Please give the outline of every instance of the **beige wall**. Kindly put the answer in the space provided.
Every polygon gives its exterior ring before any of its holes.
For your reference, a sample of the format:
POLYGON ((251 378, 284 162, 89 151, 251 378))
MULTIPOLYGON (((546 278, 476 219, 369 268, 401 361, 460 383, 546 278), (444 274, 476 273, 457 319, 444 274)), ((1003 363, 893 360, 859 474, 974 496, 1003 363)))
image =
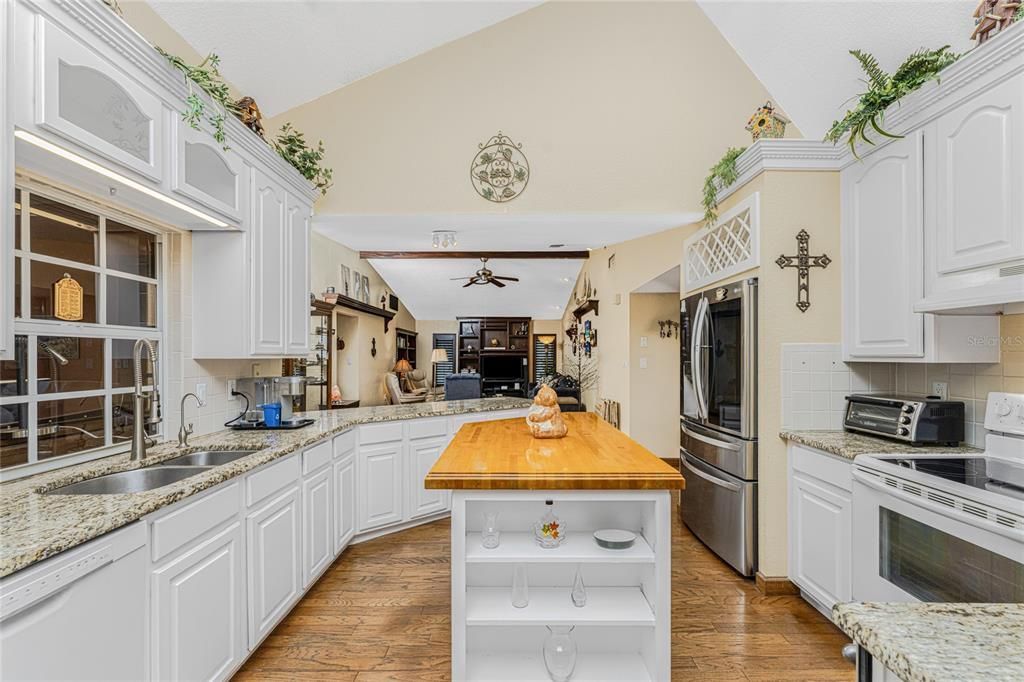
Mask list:
POLYGON ((629 435, 661 458, 678 459, 679 437, 678 423, 679 419, 680 339, 659 337, 658 320, 679 320, 679 293, 640 293, 629 296, 629 336, 630 402, 621 409, 629 411, 629 435), (647 347, 641 347, 641 337, 646 337, 647 347), (642 358, 647 365, 641 368, 642 358))
POLYGON ((744 126, 750 114, 770 96, 695 3, 683 2, 550 2, 356 82, 289 111, 268 122, 272 129, 289 120, 311 140, 324 139, 328 164, 335 170, 335 187, 316 205, 319 214, 445 212, 631 211, 654 212, 699 210, 703 176, 729 146, 750 144, 744 126), (498 206, 477 196, 467 176, 467 168, 479 144, 500 130, 522 143, 533 173, 527 190, 514 201, 498 206))

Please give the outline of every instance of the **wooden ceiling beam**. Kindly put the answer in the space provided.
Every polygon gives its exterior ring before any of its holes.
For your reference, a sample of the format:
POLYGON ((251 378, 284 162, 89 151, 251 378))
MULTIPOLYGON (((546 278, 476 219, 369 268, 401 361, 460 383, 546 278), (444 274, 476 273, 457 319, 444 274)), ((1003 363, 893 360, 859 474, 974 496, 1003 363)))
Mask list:
POLYGON ((478 259, 482 258, 495 259, 579 259, 584 260, 589 258, 589 251, 455 251, 439 250, 426 251, 360 251, 359 256, 363 259, 478 259))

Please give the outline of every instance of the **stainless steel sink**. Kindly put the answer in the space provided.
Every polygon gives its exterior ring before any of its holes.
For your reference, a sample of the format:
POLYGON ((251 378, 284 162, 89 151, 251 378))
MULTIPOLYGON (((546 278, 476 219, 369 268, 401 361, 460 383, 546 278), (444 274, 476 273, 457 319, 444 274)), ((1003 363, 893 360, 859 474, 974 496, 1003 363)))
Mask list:
POLYGON ((86 494, 121 494, 142 492, 162 487, 202 473, 211 469, 211 466, 188 466, 168 467, 161 466, 157 467, 143 468, 105 475, 71 484, 49 491, 45 494, 65 495, 86 494))
POLYGON ((217 466, 230 463, 256 452, 256 450, 211 450, 209 451, 201 451, 179 456, 162 462, 156 466, 217 466))

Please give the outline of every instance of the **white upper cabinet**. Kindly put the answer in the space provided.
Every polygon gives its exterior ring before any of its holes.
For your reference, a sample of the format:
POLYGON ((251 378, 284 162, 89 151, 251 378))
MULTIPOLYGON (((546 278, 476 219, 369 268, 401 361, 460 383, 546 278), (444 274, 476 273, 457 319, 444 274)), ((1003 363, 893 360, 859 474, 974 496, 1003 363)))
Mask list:
POLYGON ((174 148, 172 178, 172 189, 177 193, 190 198, 236 223, 241 223, 244 219, 248 203, 249 188, 249 168, 238 153, 231 149, 226 150, 205 130, 196 131, 179 119, 174 130, 174 148))
POLYGON ((91 49, 43 16, 36 16, 36 53, 39 61, 35 74, 36 124, 94 152, 127 169, 159 183, 162 178, 161 152, 164 148, 164 108, 159 98, 91 49))
POLYGON ((251 235, 252 239, 252 287, 253 325, 252 352, 257 354, 283 355, 285 350, 286 298, 286 252, 285 193, 281 187, 261 171, 256 170, 253 196, 254 206, 251 235))
POLYGON ((1003 82, 941 116, 934 124, 934 174, 930 177, 927 192, 929 200, 929 223, 934 222, 934 240, 930 243, 926 284, 927 295, 972 284, 970 270, 1024 261, 1024 161, 1024 75, 1003 82))
POLYGON ((842 221, 844 354, 849 358, 877 356, 896 357, 921 357, 924 353, 924 315, 913 312, 913 304, 922 296, 922 134, 918 132, 892 143, 844 171, 841 184, 842 221))
POLYGON ((311 283, 310 268, 310 247, 311 217, 309 208, 289 194, 286 199, 285 220, 285 230, 287 237, 286 268, 286 282, 285 291, 287 302, 287 315, 285 322, 286 353, 292 355, 306 355, 310 350, 310 319, 309 296, 311 283))

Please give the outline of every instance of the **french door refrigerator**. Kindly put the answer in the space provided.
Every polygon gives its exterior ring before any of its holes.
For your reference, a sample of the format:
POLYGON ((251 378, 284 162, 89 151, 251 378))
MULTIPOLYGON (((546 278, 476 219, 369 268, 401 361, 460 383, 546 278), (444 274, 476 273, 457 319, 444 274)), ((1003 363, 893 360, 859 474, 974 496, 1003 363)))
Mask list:
POLYGON ((756 572, 757 501, 757 279, 751 278, 695 294, 681 301, 681 365, 680 470, 686 481, 686 489, 682 492, 680 511, 683 522, 708 547, 741 574, 751 576, 756 572))

